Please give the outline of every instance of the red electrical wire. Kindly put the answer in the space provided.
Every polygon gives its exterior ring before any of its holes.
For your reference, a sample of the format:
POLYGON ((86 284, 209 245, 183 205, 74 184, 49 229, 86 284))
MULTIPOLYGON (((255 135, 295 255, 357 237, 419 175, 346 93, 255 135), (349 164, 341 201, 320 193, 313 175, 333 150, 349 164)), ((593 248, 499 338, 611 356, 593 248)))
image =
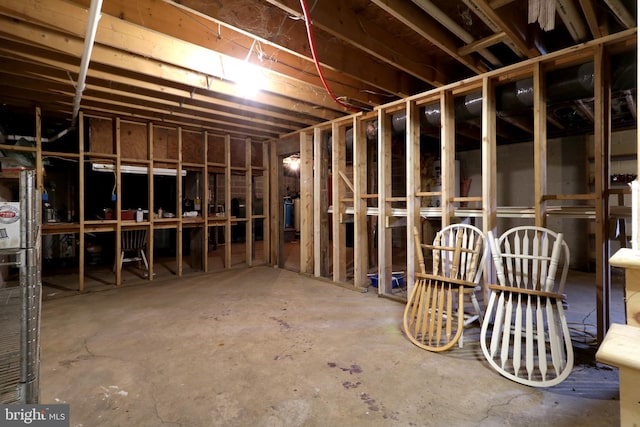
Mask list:
POLYGON ((329 86, 325 78, 320 65, 319 61, 318 61, 312 32, 310 15, 308 10, 307 5, 305 0, 300 0, 300 3, 303 10, 305 24, 307 32, 310 48, 315 65, 320 78, 324 87, 327 92, 335 102, 351 111, 359 112, 360 110, 341 101, 334 95, 329 86))

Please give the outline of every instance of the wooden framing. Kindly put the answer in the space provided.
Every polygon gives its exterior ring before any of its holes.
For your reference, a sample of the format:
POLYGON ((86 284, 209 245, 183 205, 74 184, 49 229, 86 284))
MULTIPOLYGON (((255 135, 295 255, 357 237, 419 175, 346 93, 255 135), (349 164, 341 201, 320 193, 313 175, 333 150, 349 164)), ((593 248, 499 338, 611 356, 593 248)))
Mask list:
POLYGON ((367 176, 368 172, 367 157, 367 141, 364 126, 359 116, 354 116, 352 123, 353 134, 354 198, 354 285, 358 288, 365 288, 369 285, 367 276, 368 272, 369 257, 368 245, 369 247, 367 216, 367 199, 363 197, 366 193, 367 189, 367 176))
POLYGON ((333 208, 332 233, 333 281, 338 282, 346 282, 346 227, 343 221, 343 215, 345 215, 345 201, 344 203, 345 192, 344 173, 346 165, 346 128, 339 123, 333 121, 332 126, 332 164, 331 168, 332 172, 332 204, 333 208))
POLYGON ((392 233, 388 223, 391 221, 392 209, 391 201, 392 191, 391 161, 392 131, 391 114, 387 113, 384 109, 378 109, 378 154, 377 158, 378 162, 378 212, 379 212, 377 225, 378 237, 378 294, 390 294, 392 287, 392 233))
MULTIPOLYGON (((609 61, 608 53, 630 50, 636 42, 636 33, 633 29, 592 41, 582 45, 535 58, 377 107, 377 195, 367 194, 367 181, 371 177, 364 150, 373 144, 365 142, 364 123, 372 119, 371 115, 355 114, 351 116, 354 133, 354 206, 348 213, 354 215, 356 238, 354 248, 355 271, 354 286, 361 287, 365 282, 368 258, 372 244, 366 241, 366 223, 369 218, 377 222, 377 254, 378 294, 391 297, 392 255, 390 224, 395 217, 405 215, 408 224, 416 224, 421 217, 439 218, 442 226, 448 225, 456 217, 481 217, 483 232, 496 231, 498 218, 530 218, 538 225, 545 225, 550 214, 568 218, 585 218, 595 221, 597 254, 596 280, 599 341, 609 325, 610 286, 608 258, 608 214, 609 145, 611 136, 609 61), (594 117, 596 154, 595 158, 596 180, 596 193, 564 195, 549 195, 547 187, 547 148, 546 85, 545 72, 575 64, 588 62, 594 59, 596 76, 594 117), (534 124, 533 129, 535 192, 533 206, 523 207, 497 206, 497 133, 496 88, 499 83, 533 75, 533 98, 534 124), (481 197, 456 197, 454 185, 455 159, 455 119, 454 98, 478 90, 482 90, 481 135, 481 164, 482 182, 481 197), (420 188, 419 133, 418 107, 435 102, 439 102, 441 122, 441 192, 424 191, 420 188), (392 116, 396 114, 406 114, 406 197, 391 194, 391 164, 392 116), (592 206, 572 206, 568 209, 547 206, 547 200, 583 200, 595 202, 595 215, 592 206), (421 206, 420 199, 424 196, 441 196, 440 208, 421 206), (459 201, 481 202, 482 208, 476 209, 456 206, 459 201), (406 210, 392 208, 392 203, 406 200, 406 210), (375 196, 379 206, 367 206, 366 200, 375 196)), ((313 171, 315 178, 312 196, 314 203, 313 216, 314 228, 302 231, 302 240, 319 238, 321 230, 321 219, 327 212, 321 204, 321 175, 324 169, 320 144, 322 130, 332 126, 334 142, 341 142, 339 128, 333 121, 300 131, 301 150, 305 161, 311 153, 305 146, 312 131, 314 136, 313 171)), ((316 276, 320 276, 321 248, 327 246, 315 239, 313 255, 309 250, 301 250, 301 266, 314 264, 316 276)), ((334 233, 339 229, 340 213, 346 208, 340 205, 340 197, 334 194, 332 207, 334 233)), ((410 283, 415 264, 414 256, 407 254, 407 278, 410 283)), ((334 253, 341 253, 344 243, 339 235, 332 241, 334 253)), ((334 268, 333 281, 342 282, 341 268, 334 268)), ((485 279, 490 283, 493 279, 490 268, 485 279)), ((333 169, 339 168, 339 159, 334 159, 333 169)), ((340 153, 334 148, 333 155, 339 157, 340 153)), ((334 183, 334 191, 342 191, 334 183)))
MULTIPOLYGON (((231 241, 231 219, 228 213, 223 217, 209 216, 206 201, 209 190, 207 178, 210 168, 224 169, 226 179, 225 198, 226 207, 230 205, 231 136, 224 135, 223 162, 208 162, 208 131, 189 130, 192 134, 197 133, 200 139, 197 157, 203 159, 197 163, 182 160, 184 130, 179 127, 166 127, 149 122, 136 122, 120 117, 108 118, 92 115, 88 116, 80 110, 77 126, 77 140, 64 152, 43 150, 42 121, 42 110, 38 107, 34 107, 34 132, 35 148, 3 145, 2 150, 32 152, 35 158, 36 184, 40 194, 45 194, 44 158, 49 157, 72 161, 78 165, 76 172, 72 167, 65 173, 73 175, 77 172, 77 188, 70 192, 68 217, 77 216, 75 223, 63 221, 42 224, 42 236, 77 234, 73 239, 78 263, 77 291, 86 291, 87 260, 87 233, 113 233, 113 246, 115 265, 113 284, 119 287, 124 281, 120 264, 123 230, 144 228, 147 232, 147 248, 154 248, 154 230, 176 230, 176 268, 174 272, 179 278, 184 272, 182 246, 183 230, 197 228, 199 232, 193 234, 198 240, 192 248, 198 251, 194 256, 195 262, 202 256, 202 263, 196 262, 198 268, 204 272, 209 271, 208 258, 208 227, 224 225, 226 243, 231 241), (86 202, 94 198, 95 194, 85 172, 85 165, 98 162, 113 165, 115 184, 113 190, 114 219, 87 218, 86 202), (143 166, 147 176, 147 194, 143 196, 149 208, 148 219, 138 222, 122 219, 123 180, 124 166, 143 166), (154 214, 154 168, 176 167, 176 185, 175 218, 157 218, 154 214), (201 174, 205 182, 196 189, 202 200, 202 218, 182 218, 182 171, 188 169, 201 174), (158 129, 169 130, 177 138, 175 156, 167 152, 159 154, 154 151, 155 134, 158 129), (85 150, 87 120, 101 120, 101 131, 107 134, 95 150, 85 150), (142 157, 124 157, 123 149, 133 154, 131 143, 140 142, 142 157), (132 124, 139 127, 138 135, 133 137, 124 132, 125 124, 130 131, 132 124), (131 139, 137 138, 144 133, 144 140, 131 139)), ((247 198, 247 217, 242 219, 246 228, 246 236, 253 236, 253 220, 262 220, 265 252, 262 260, 255 260, 259 264, 271 261, 271 238, 269 218, 270 210, 268 203, 271 193, 269 187, 270 170, 269 147, 267 143, 254 143, 249 138, 243 140, 246 184, 243 195, 247 198), (264 201, 266 208, 263 215, 253 215, 252 197, 253 193, 252 176, 254 169, 259 170, 264 180, 264 201), (253 144, 257 157, 262 156, 261 165, 253 167, 253 144)), ((147 249, 146 253, 149 264, 147 279, 154 280, 154 251, 147 249)), ((255 264, 252 254, 254 249, 252 238, 248 238, 246 250, 246 263, 248 267, 255 264)), ((224 267, 231 268, 231 244, 225 244, 224 267)))
POLYGON ((315 247, 314 238, 315 219, 314 212, 314 200, 313 196, 315 183, 313 171, 314 146, 312 134, 304 132, 300 133, 300 195, 301 200, 300 215, 300 245, 301 249, 300 258, 300 272, 306 274, 314 274, 314 251, 315 247))

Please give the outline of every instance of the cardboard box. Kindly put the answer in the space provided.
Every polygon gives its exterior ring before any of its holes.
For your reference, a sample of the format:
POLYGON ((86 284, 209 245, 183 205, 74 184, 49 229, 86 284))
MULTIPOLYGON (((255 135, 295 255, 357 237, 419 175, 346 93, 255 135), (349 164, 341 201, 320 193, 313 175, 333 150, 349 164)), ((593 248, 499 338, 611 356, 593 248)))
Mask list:
POLYGON ((20 233, 21 217, 20 202, 0 202, 0 249, 13 249, 21 247, 21 238, 20 233))

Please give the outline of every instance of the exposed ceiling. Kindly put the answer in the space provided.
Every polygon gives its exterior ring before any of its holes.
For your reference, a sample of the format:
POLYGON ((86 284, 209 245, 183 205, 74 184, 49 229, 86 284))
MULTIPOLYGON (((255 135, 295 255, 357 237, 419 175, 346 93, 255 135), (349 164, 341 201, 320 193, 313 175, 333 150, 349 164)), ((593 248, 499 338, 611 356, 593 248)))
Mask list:
MULTIPOLYGON (((371 110, 374 106, 569 46, 635 27, 636 2, 632 0, 555 0, 557 12, 545 13, 549 0, 323 0, 179 0, 104 0, 93 44, 87 36, 91 0, 0 0, 0 100, 2 112, 41 105, 43 117, 55 119, 57 126, 70 126, 74 117, 74 104, 89 114, 121 116, 207 130, 236 137, 267 140, 359 110, 371 110), (249 64, 257 66, 267 78, 260 91, 249 95, 239 77, 249 64), (85 44, 92 47, 84 91, 77 90, 85 44), (323 85, 313 59, 303 6, 311 18, 312 40, 327 88, 323 85)), ((571 114, 588 123, 591 106, 588 99, 561 103, 550 112, 550 122, 562 123, 571 114)), ((624 123, 635 125, 635 87, 623 90, 613 103, 624 123)), ((502 130, 525 139, 529 133, 517 111, 499 115, 502 130)), ((464 135, 465 124, 458 130, 464 135)))

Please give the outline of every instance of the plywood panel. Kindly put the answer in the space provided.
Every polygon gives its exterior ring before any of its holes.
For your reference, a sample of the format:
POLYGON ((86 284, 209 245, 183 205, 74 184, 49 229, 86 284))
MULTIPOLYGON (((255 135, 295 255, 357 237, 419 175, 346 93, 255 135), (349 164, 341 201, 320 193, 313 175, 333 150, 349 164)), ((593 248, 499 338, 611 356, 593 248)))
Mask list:
POLYGON ((176 129, 160 127, 155 127, 153 135, 154 139, 153 144, 154 159, 178 159, 178 132, 176 129))
POLYGON ((124 158, 145 160, 148 158, 147 139, 147 129, 145 125, 131 122, 121 122, 120 132, 121 148, 122 157, 124 158))
POLYGON ((216 135, 208 135, 207 154, 207 161, 212 163, 225 164, 225 141, 224 137, 216 135))
POLYGON ((112 121, 108 119, 91 118, 89 124, 90 144, 89 151, 99 153, 114 154, 113 131, 112 121))
POLYGON ((251 166, 256 167, 263 167, 264 162, 263 157, 263 143, 259 142, 251 142, 252 149, 251 154, 251 166))
POLYGON ((205 163, 205 159, 203 157, 203 153, 202 134, 198 132, 183 131, 182 140, 182 161, 188 163, 205 163))
POLYGON ((230 147, 231 153, 230 151, 231 159, 231 166, 236 167, 245 167, 246 162, 245 141, 241 140, 235 140, 235 139, 231 141, 230 147))

